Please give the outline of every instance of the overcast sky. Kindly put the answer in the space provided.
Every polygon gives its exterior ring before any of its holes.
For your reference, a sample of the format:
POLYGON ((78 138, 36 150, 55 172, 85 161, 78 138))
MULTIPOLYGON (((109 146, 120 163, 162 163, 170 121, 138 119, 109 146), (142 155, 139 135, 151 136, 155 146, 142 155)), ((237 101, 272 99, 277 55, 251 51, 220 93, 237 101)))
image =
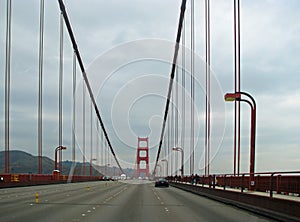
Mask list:
MULTIPOLYGON (((83 59, 100 111, 116 153, 123 167, 133 167, 136 160, 137 137, 149 136, 151 163, 156 157, 164 110, 181 2, 176 0, 118 0, 105 1, 99 0, 66 0, 66 6, 81 55, 83 59)), ((256 172, 298 170, 300 163, 300 29, 299 0, 241 0, 241 90, 249 93, 255 98, 257 106, 256 155, 256 172)), ((38 69, 39 9, 39 0, 14 0, 12 4, 11 112, 10 150, 23 150, 37 156, 37 115, 38 69)), ((211 59, 212 81, 212 134, 211 173, 233 173, 233 103, 225 103, 222 98, 226 92, 234 92, 233 49, 233 0, 211 0, 211 59)), ((204 0, 195 0, 195 41, 196 81, 195 102, 191 104, 190 95, 190 1, 188 0, 186 15, 186 67, 186 85, 182 86, 180 69, 177 73, 179 77, 179 92, 184 88, 187 109, 185 114, 186 129, 184 146, 188 172, 190 141, 190 105, 195 106, 195 169, 197 173, 203 173, 204 122, 205 101, 204 92, 204 62, 205 58, 204 17, 204 0)), ((43 101, 43 154, 54 159, 54 150, 58 143, 58 105, 59 9, 57 1, 45 1, 45 35, 44 58, 43 101)), ((72 82, 72 49, 66 30, 64 36, 64 56, 63 143, 69 148, 64 153, 64 159, 71 159, 72 82)), ((0 89, 0 149, 4 151, 4 89, 5 65, 6 0, 0 0, 0 64, 1 70, 0 89)), ((247 172, 249 168, 249 108, 247 104, 242 104, 241 156, 241 172, 247 172)), ((76 123, 76 159, 82 161, 82 108, 82 89, 81 74, 77 66, 76 123)), ((90 101, 86 98, 86 159, 90 160, 90 101)), ((100 143, 99 147, 103 147, 102 142, 96 140, 95 117, 93 113, 93 145, 100 143)), ((93 154, 100 164, 105 162, 103 148, 98 151, 100 156, 96 156, 96 147, 93 154)), ((181 98, 176 108, 179 114, 179 129, 184 114, 181 108, 181 98)), ((182 66, 182 50, 180 52, 178 65, 182 66)), ((180 132, 178 144, 181 144, 180 132)), ((167 151, 163 151, 163 155, 167 155, 167 151)))

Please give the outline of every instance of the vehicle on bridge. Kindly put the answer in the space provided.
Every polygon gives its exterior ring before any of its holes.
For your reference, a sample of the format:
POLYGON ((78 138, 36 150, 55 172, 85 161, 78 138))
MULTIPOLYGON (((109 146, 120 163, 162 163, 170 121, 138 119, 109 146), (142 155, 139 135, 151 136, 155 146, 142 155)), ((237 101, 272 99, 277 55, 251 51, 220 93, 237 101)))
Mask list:
POLYGON ((122 180, 126 180, 127 178, 126 174, 121 174, 120 179, 122 180))
POLYGON ((155 187, 169 187, 169 182, 164 178, 159 178, 159 179, 155 181, 155 187))

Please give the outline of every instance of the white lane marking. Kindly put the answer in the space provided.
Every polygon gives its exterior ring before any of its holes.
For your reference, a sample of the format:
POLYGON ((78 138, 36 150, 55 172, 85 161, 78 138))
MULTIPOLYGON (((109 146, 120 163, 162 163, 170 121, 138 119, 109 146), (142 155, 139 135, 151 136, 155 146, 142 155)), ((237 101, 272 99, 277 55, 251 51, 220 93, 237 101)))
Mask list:
POLYGON ((124 191, 128 189, 127 188, 126 186, 125 188, 114 194, 103 201, 104 204, 108 202, 119 195, 120 194, 124 191))
POLYGON ((83 217, 85 217, 87 215, 83 213, 82 216, 83 217))
MULTIPOLYGON (((158 194, 154 191, 154 190, 153 188, 153 192, 155 196, 156 196, 158 200, 162 200, 161 199, 158 194)), ((166 206, 164 209, 166 213, 169 213, 170 212, 168 208, 166 206)), ((161 201, 161 205, 164 205, 164 203, 165 202, 161 201)))

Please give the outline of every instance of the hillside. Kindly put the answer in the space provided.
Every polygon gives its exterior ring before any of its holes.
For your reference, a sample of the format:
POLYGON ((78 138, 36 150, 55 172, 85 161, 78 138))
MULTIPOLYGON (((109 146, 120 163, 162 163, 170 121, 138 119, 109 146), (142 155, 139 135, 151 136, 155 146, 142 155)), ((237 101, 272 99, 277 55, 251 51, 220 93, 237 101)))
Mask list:
MULTIPOLYGON (((28 173, 37 174, 38 172, 38 157, 30 154, 23 151, 16 150, 12 150, 11 152, 10 150, 10 172, 13 173, 28 173)), ((51 159, 47 157, 43 157, 42 160, 42 173, 45 174, 52 174, 52 172, 54 168, 54 160, 51 159)), ((62 173, 65 174, 69 174, 72 165, 72 161, 63 161, 62 166, 63 164, 63 169, 62 173)), ((4 173, 4 151, 0 151, 0 173, 4 173)), ((76 165, 74 172, 75 175, 79 175, 81 174, 81 170, 82 164, 77 162, 76 165)), ((86 175, 90 174, 89 173, 89 165, 87 162, 85 165, 86 171, 86 175)), ((99 173, 98 173, 94 168, 93 170, 93 174, 96 175, 103 175, 99 173)))
MULTIPOLYGON (((27 173, 38 174, 38 157, 30 154, 23 151, 15 150, 10 150, 10 173, 27 173)), ((104 166, 95 166, 95 168, 92 168, 93 172, 93 175, 101 175, 105 173, 110 176, 118 175, 119 170, 115 167, 107 167, 106 170, 104 166)), ((42 161, 43 165, 42 172, 44 174, 52 174, 54 167, 54 160, 47 157, 43 157, 42 161)), ((72 166, 72 161, 66 161, 62 162, 63 168, 62 174, 68 175, 72 166)), ((82 162, 76 162, 76 166, 74 171, 74 175, 82 175, 82 162)), ((4 173, 4 151, 0 151, 0 173, 4 173)), ((128 176, 132 176, 134 169, 127 168, 123 170, 128 176)), ((87 161, 85 164, 85 175, 89 175, 90 171, 89 164, 87 161)))

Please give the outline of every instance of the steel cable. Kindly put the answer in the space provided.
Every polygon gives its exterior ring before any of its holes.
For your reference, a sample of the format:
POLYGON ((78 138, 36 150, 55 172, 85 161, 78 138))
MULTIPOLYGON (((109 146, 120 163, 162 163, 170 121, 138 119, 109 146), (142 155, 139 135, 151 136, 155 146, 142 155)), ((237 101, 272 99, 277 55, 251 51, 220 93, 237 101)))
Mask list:
POLYGON ((58 0, 59 5, 69 34, 70 40, 71 38, 72 45, 77 57, 84 80, 85 83, 90 97, 94 107, 97 117, 99 121, 104 134, 109 147, 112 153, 121 172, 124 173, 122 168, 117 158, 113 148, 112 146, 106 130, 102 119, 99 110, 93 93, 87 76, 86 73, 82 59, 79 52, 78 48, 69 19, 66 11, 65 6, 62 0, 58 0))
POLYGON ((206 43, 206 112, 205 133, 205 166, 204 164, 205 171, 205 175, 209 175, 210 173, 210 2, 211 1, 207 0, 205 2, 205 23, 206 43))
MULTIPOLYGON (((64 54, 63 35, 64 34, 63 29, 64 31, 63 22, 63 16, 61 12, 60 17, 60 24, 59 49, 59 96, 58 112, 59 122, 59 129, 58 136, 59 140, 58 142, 59 146, 62 146, 62 140, 63 116, 62 112, 63 106, 63 97, 62 99, 63 93, 63 63, 64 57, 63 59, 64 54)), ((59 169, 62 173, 62 149, 60 149, 59 152, 59 169)))
POLYGON ((12 2, 11 0, 7 0, 7 11, 6 32, 6 53, 5 74, 5 173, 9 173, 10 171, 10 96, 11 68, 11 26, 12 2))
POLYGON ((194 70, 194 53, 195 48, 194 43, 194 0, 191 0, 191 111, 191 117, 190 115, 191 121, 191 126, 190 145, 190 174, 193 174, 194 172, 194 155, 195 157, 194 151, 195 147, 194 146, 194 105, 195 97, 194 93, 195 87, 195 82, 194 77, 195 79, 194 70))
POLYGON ((177 32, 175 49, 173 59, 170 77, 169 86, 168 91, 167 98, 162 126, 161 134, 160 139, 159 146, 156 158, 156 161, 153 173, 153 175, 155 175, 157 166, 159 159, 160 154, 163 140, 164 136, 165 129, 167 117, 168 115, 170 100, 172 89, 175 72, 179 48, 179 45, 181 37, 182 28, 184 17, 186 6, 186 0, 182 0, 180 15, 179 19, 178 28, 177 32))
POLYGON ((74 52, 73 54, 73 79, 72 83, 73 87, 73 99, 72 110, 73 108, 72 115, 72 161, 74 165, 75 163, 75 150, 76 146, 75 139, 76 139, 75 137, 76 119, 76 64, 76 56, 74 52))
POLYGON ((44 0, 41 0, 40 5, 40 19, 39 48, 39 78, 38 97, 38 173, 42 175, 42 106, 43 78, 43 58, 44 38, 44 0))

